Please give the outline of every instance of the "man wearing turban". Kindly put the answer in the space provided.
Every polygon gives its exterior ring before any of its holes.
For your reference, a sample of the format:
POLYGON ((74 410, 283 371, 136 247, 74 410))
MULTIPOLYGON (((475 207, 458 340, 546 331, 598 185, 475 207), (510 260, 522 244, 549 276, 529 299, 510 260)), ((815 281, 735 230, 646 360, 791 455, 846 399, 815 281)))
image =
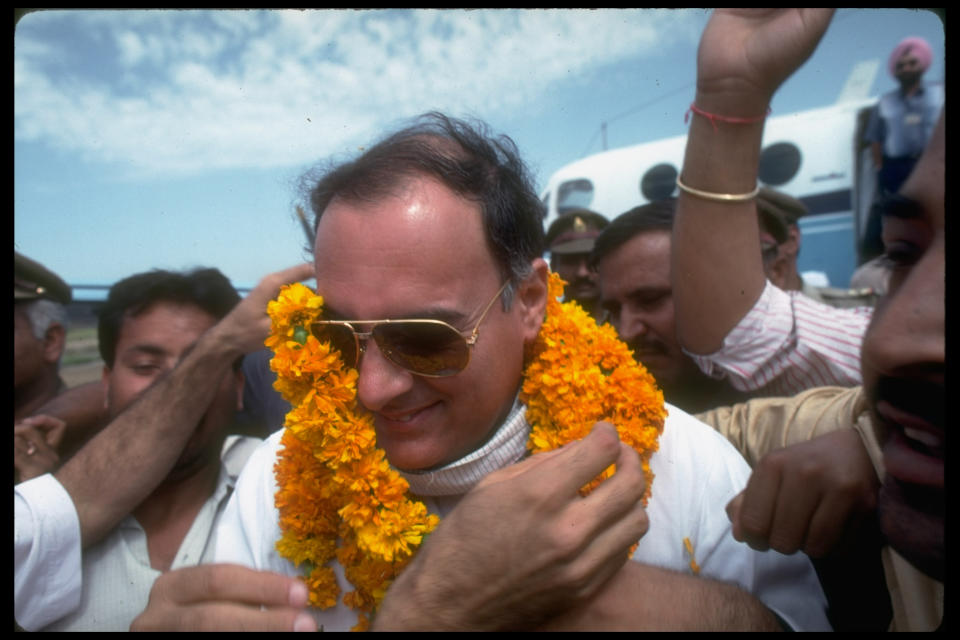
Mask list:
MULTIPOLYGON (((912 170, 931 136, 944 102, 944 87, 940 84, 925 84, 922 77, 932 62, 932 48, 923 38, 908 36, 895 47, 888 60, 889 73, 899 82, 899 88, 882 96, 873 111, 865 133, 865 140, 871 144, 874 167, 877 172, 879 197, 896 193, 912 170)), ((881 252, 879 218, 871 213, 864 240, 864 261, 881 252)))

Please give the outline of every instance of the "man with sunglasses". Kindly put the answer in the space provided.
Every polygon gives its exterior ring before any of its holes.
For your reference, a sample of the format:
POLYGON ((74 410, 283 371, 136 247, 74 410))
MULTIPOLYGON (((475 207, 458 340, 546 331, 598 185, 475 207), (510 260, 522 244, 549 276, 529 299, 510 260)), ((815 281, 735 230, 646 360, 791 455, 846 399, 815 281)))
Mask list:
MULTIPOLYGON (((589 437, 547 454, 525 458, 530 426, 518 397, 527 351, 539 334, 546 306, 548 268, 543 258, 542 207, 511 142, 434 113, 324 176, 309 193, 316 218, 315 268, 318 293, 324 297, 323 317, 311 330, 334 345, 357 372, 357 402, 372 415, 379 448, 441 522, 391 588, 373 623, 376 629, 422 629, 638 628, 827 629, 823 595, 807 558, 754 551, 734 541, 722 506, 738 492, 749 473, 746 462, 715 432, 673 406, 651 463, 657 481, 646 510, 639 503, 645 484, 636 453, 618 442, 609 425, 598 425, 589 437), (617 472, 584 499, 578 489, 613 462, 617 472), (627 549, 639 539, 632 563, 627 549), (606 604, 617 613, 600 614, 606 604)), ((274 470, 281 439, 278 431, 249 460, 218 531, 217 561, 251 568, 222 565, 172 572, 156 584, 150 606, 134 628, 164 628, 172 616, 182 628, 192 624, 265 629, 274 623, 310 628, 310 620, 299 618, 278 575, 300 576, 303 572, 275 550, 280 534, 274 470), (282 585, 275 595, 263 596, 268 584, 282 585), (196 584, 220 586, 198 594, 196 584)), ((323 630, 349 630, 357 621, 357 612, 341 604, 310 612, 323 630)))

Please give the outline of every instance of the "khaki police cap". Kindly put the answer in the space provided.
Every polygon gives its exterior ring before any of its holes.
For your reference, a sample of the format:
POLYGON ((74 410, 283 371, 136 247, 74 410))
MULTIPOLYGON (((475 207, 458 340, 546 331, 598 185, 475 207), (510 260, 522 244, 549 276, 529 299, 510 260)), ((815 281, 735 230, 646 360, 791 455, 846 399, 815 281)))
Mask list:
POLYGON ((598 213, 584 209, 580 209, 564 213, 553 222, 547 232, 546 239, 548 250, 553 254, 587 254, 592 251, 596 238, 609 223, 605 217, 598 213))
POLYGON ((72 299, 71 289, 67 283, 54 273, 39 263, 15 251, 15 301, 39 299, 47 299, 64 304, 69 304, 72 299))
POLYGON ((789 237, 789 226, 797 224, 797 220, 808 213, 806 206, 799 200, 786 194, 767 187, 762 187, 757 196, 756 200, 760 223, 763 230, 769 233, 779 243, 785 242, 789 237))

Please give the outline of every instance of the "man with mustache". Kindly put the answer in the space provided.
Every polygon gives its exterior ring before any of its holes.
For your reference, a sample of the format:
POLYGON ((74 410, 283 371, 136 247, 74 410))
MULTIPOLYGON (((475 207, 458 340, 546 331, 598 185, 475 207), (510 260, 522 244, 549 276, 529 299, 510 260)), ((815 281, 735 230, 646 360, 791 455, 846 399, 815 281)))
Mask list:
POLYGON ((597 238, 591 258, 599 276, 601 310, 634 353, 634 357, 653 374, 668 401, 692 413, 732 404, 747 399, 747 394, 737 391, 726 381, 712 378, 702 373, 692 359, 680 347, 676 333, 670 258, 675 199, 668 199, 639 206, 617 217, 597 238))
MULTIPOLYGON (((945 436, 943 414, 945 399, 945 254, 944 209, 945 169, 945 109, 926 150, 900 191, 883 203, 883 242, 892 270, 887 298, 879 304, 864 337, 861 355, 863 387, 833 394, 835 398, 809 404, 817 389, 794 399, 752 401, 757 416, 778 415, 768 426, 786 431, 832 422, 838 431, 771 453, 759 461, 744 493, 728 506, 736 537, 756 547, 825 555, 846 535, 863 531, 851 526, 862 514, 876 512, 885 547, 876 562, 881 562, 892 609, 891 630, 931 630, 942 626, 945 564, 944 514, 945 436), (857 470, 841 492, 830 482, 850 468, 857 470), (855 434, 861 436, 873 468, 863 471, 864 448, 855 434)), ((757 219, 754 200, 763 121, 773 93, 798 64, 775 56, 785 39, 800 33, 811 16, 802 10, 785 12, 729 10, 715 13, 702 39, 698 56, 697 108, 706 116, 693 118, 686 152, 674 236, 673 270, 684 275, 675 282, 678 333, 682 344, 697 353, 712 353, 722 345, 725 335, 754 304, 763 288, 764 275, 756 253, 757 219)))

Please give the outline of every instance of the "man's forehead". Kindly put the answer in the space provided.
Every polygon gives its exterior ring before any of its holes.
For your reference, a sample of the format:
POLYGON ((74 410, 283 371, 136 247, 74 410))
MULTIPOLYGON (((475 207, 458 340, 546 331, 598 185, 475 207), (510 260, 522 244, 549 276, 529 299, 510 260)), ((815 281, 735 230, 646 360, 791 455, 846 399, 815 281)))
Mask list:
POLYGON ((345 319, 379 319, 409 317, 435 317, 455 311, 470 310, 477 292, 489 288, 491 293, 502 283, 499 268, 486 241, 479 206, 435 185, 425 185, 407 196, 376 204, 342 202, 331 206, 325 214, 318 229, 315 259, 317 290, 325 299, 329 309, 345 319))
POLYGON ((137 309, 128 309, 123 315, 119 330, 118 337, 123 337, 125 332, 131 330, 131 326, 136 325, 137 329, 141 329, 148 323, 161 326, 176 326, 180 330, 187 325, 193 325, 204 328, 212 326, 218 322, 217 318, 197 305, 189 302, 172 300, 157 300, 137 309))
POLYGON ((659 263, 664 254, 670 256, 672 241, 672 234, 670 230, 654 229, 637 233, 630 237, 598 262, 598 266, 602 268, 606 264, 621 263, 625 262, 632 264, 651 261, 659 263))

